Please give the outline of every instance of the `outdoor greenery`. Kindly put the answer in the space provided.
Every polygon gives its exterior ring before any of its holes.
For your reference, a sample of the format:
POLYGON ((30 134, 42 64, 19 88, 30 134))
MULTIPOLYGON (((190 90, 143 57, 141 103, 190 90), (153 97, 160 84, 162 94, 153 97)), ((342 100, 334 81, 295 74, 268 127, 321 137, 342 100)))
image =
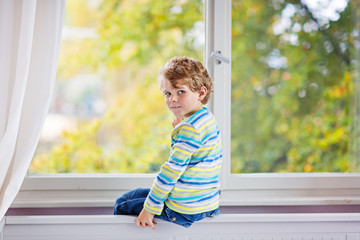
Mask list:
MULTIPOLYGON (((231 159, 232 173, 272 172, 340 172, 359 171, 357 160, 359 139, 356 118, 358 111, 356 101, 358 80, 356 52, 360 45, 359 39, 360 31, 355 19, 358 0, 345 1, 345 7, 334 12, 332 17, 321 16, 321 8, 312 8, 306 1, 284 0, 232 0, 232 113, 231 159)), ((77 39, 64 39, 62 43, 57 78, 58 83, 66 83, 78 74, 98 74, 105 83, 102 95, 108 105, 103 115, 90 118, 78 118, 76 131, 64 131, 55 143, 40 142, 29 173, 142 173, 157 172, 161 164, 168 159, 172 116, 166 108, 156 80, 158 68, 173 56, 189 56, 202 60, 204 44, 199 37, 204 26, 204 2, 200 0, 170 0, 166 1, 148 0, 114 0, 92 1, 67 1, 65 25, 95 29, 96 37, 85 38, 81 42, 77 39)), ((325 5, 335 0, 323 0, 325 5)))
POLYGON ((358 79, 356 52, 359 47, 359 29, 355 17, 359 1, 312 1, 316 6, 309 6, 311 1, 279 0, 233 0, 232 16, 232 139, 232 172, 347 172, 360 170, 356 163, 356 153, 359 142, 355 119, 358 113, 355 108, 358 104, 355 99, 358 79), (340 2, 344 3, 344 9, 334 9, 340 2))
POLYGON ((107 86, 103 95, 106 100, 108 107, 104 115, 91 120, 79 118, 76 131, 65 131, 61 134, 61 138, 49 149, 40 148, 41 141, 30 168, 30 173, 140 173, 157 172, 163 162, 167 161, 169 154, 170 135, 172 128, 172 117, 165 104, 157 82, 158 69, 170 58, 177 55, 182 56, 186 55, 201 60, 203 56, 203 47, 194 31, 198 28, 199 23, 203 23, 204 9, 202 1, 154 1, 134 0, 128 1, 110 0, 98 1, 100 4, 90 5, 91 1, 67 1, 66 7, 65 26, 69 25, 96 29, 97 37, 82 39, 80 43, 77 39, 64 39, 61 47, 57 79, 60 82, 70 81, 72 76, 79 74, 100 74, 107 86))

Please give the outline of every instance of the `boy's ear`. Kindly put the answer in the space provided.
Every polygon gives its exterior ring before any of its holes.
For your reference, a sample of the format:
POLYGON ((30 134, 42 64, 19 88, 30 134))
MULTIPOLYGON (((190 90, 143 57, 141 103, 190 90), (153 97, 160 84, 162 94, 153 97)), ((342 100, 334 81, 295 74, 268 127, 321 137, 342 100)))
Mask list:
POLYGON ((207 88, 204 86, 202 86, 199 92, 199 100, 202 101, 205 97, 207 94, 207 88))

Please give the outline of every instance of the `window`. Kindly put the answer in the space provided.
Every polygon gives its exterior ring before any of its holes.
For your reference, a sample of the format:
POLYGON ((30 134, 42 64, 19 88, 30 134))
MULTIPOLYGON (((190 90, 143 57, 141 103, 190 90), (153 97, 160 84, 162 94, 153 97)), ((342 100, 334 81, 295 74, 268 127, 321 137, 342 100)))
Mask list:
POLYGON ((357 104, 356 96, 359 90, 356 86, 357 78, 357 57, 359 29, 356 28, 355 2, 344 0, 301 1, 295 2, 290 1, 244 0, 233 0, 232 5, 232 61, 231 84, 231 173, 292 172, 360 172, 357 146, 359 142, 359 135, 356 131, 357 104))
POLYGON ((57 85, 54 97, 35 156, 30 168, 30 174, 73 173, 153 173, 158 171, 162 163, 167 160, 169 149, 169 136, 172 116, 167 109, 157 83, 157 70, 168 59, 177 55, 186 55, 202 60, 204 48, 204 4, 201 0, 189 1, 117 1, 84 0, 80 1, 67 1, 66 6, 63 36, 57 75, 57 85))
MULTIPOLYGON (((275 154, 283 142, 271 147, 271 143, 248 144, 260 140, 254 137, 261 129, 252 129, 247 125, 239 126, 237 120, 251 123, 257 121, 267 125, 268 131, 279 130, 265 121, 276 123, 281 116, 282 103, 288 106, 288 101, 282 99, 272 102, 265 97, 273 96, 269 93, 289 94, 290 90, 284 91, 285 85, 280 88, 275 80, 287 82, 281 78, 286 78, 293 73, 287 71, 297 71, 296 66, 292 66, 294 60, 306 60, 313 55, 314 59, 335 54, 325 49, 320 51, 324 56, 316 52, 306 54, 295 55, 297 46, 291 33, 292 21, 305 21, 301 16, 296 16, 295 11, 285 10, 293 5, 297 8, 301 6, 285 1, 214 1, 213 38, 209 44, 213 47, 213 51, 219 51, 226 57, 231 57, 232 64, 214 63, 213 67, 215 83, 214 110, 224 137, 224 161, 222 178, 222 205, 302 205, 359 204, 359 173, 350 173, 359 169, 349 169, 346 173, 334 170, 311 169, 313 173, 305 172, 310 167, 304 168, 306 164, 296 171, 281 168, 271 169, 274 164, 269 164, 256 157, 260 155, 256 150, 258 146, 264 155, 274 161, 279 154, 275 154), (256 90, 253 83, 269 84, 263 93, 256 90), (275 28, 284 16, 285 20, 283 32, 275 28), (246 111, 255 111, 248 119, 239 119, 241 113, 245 115, 246 111), (249 132, 248 139, 242 139, 242 134, 237 131, 249 132), (264 106, 260 109, 261 105, 252 103, 253 100, 263 101, 264 106), (269 119, 262 116, 270 113, 275 115, 269 119), (247 150, 246 154, 240 155, 243 149, 247 150), (296 18, 288 20, 289 16, 296 18), (245 102, 238 101, 242 98, 245 102), (281 37, 281 33, 286 36, 281 37)), ((345 15, 350 35, 343 35, 338 43, 345 53, 352 52, 352 67, 343 65, 331 87, 321 89, 324 95, 312 97, 329 97, 329 90, 337 91, 335 86, 346 83, 348 76, 352 78, 355 90, 358 83, 356 71, 358 44, 358 26, 355 20, 352 2, 346 2, 340 7, 330 1, 317 1, 329 4, 337 10, 331 14, 340 17, 343 13, 352 15, 345 15), (347 41, 352 41, 353 46, 343 46, 347 41)), ((351 138, 351 144, 345 143, 353 149, 357 149, 358 103, 357 91, 353 96, 348 95, 344 101, 351 105, 352 110, 347 119, 352 118, 352 123, 348 122, 346 127, 352 127, 354 131, 346 130, 351 138)), ((303 90, 310 91, 309 86, 312 82, 305 81, 303 85, 285 86, 295 88, 292 97, 289 101, 303 101, 305 97, 303 90)), ((323 74, 324 66, 314 67, 313 72, 300 71, 293 77, 302 79, 304 73, 308 77, 315 73, 323 74)), ((339 99, 335 98, 327 107, 340 107, 339 99)), ((316 115, 304 116, 305 124, 311 122, 316 115)), ((346 158, 347 163, 358 162, 358 156, 354 158, 346 158)), ((343 24, 338 25, 334 19, 336 28, 340 31, 344 31, 343 24)), ((309 37, 311 41, 316 41, 316 34, 312 31, 309 37)), ((345 153, 353 156, 357 152, 352 150, 345 153)), ((331 62, 331 67, 339 71, 339 67, 331 62)), ((342 60, 332 56, 339 64, 342 60)), ((335 159, 331 164, 338 165, 335 159)), ((303 139, 296 140, 302 144, 303 139)), ((302 5, 309 2, 301 1, 302 5)), ((258 128, 266 129, 263 125, 258 128)), ((306 14, 300 10, 300 14, 306 14)), ((303 105, 308 107, 312 105, 303 105)))
MULTIPOLYGON (((346 162, 351 163, 349 156, 358 155, 357 146, 358 99, 356 90, 359 86, 354 66, 349 66, 334 56, 334 52, 328 43, 316 44, 319 37, 313 24, 306 24, 305 12, 301 10, 301 5, 282 0, 258 0, 254 1, 206 0, 205 5, 205 62, 214 80, 215 93, 210 104, 217 118, 223 136, 224 154, 221 205, 307 205, 360 204, 360 173, 344 173, 339 169, 324 170, 314 166, 306 168, 308 161, 305 156, 299 170, 289 170, 284 164, 264 164, 258 156, 270 157, 270 161, 275 161, 282 155, 278 153, 285 149, 287 154, 294 152, 293 147, 303 147, 306 143, 303 138, 297 138, 296 142, 283 142, 283 137, 294 133, 280 125, 288 120, 283 115, 284 105, 291 110, 294 104, 303 101, 324 99, 331 102, 327 105, 315 105, 316 101, 301 105, 302 109, 295 126, 303 127, 311 123, 313 128, 326 115, 308 110, 315 106, 323 106, 336 109, 342 106, 341 101, 351 108, 351 113, 344 122, 343 143, 355 150, 346 150, 346 162), (275 138, 280 144, 273 146, 265 140, 271 139, 269 134, 256 145, 251 145, 264 129, 276 133, 275 138), (258 123, 271 123, 259 129, 254 129, 254 135, 245 134, 247 125, 238 125, 236 121, 244 121, 258 123), (232 58, 232 64, 218 63, 210 57, 210 53, 219 51, 226 57, 232 58), (348 93, 345 100, 341 84, 354 84, 352 96, 348 93), (310 59, 309 65, 296 65, 312 71, 300 71, 293 65, 296 61, 310 59), (330 83, 322 74, 328 75, 335 67, 335 77, 330 83), (254 111, 253 118, 236 120, 241 115, 254 111), (309 47, 319 47, 320 53, 310 51, 303 53, 309 47), (319 58, 326 59, 326 64, 314 64, 319 58), (262 143, 261 152, 251 151, 251 148, 259 147, 262 143), (295 85, 289 84, 296 77, 300 79, 295 85), (241 130, 247 138, 241 139, 241 135, 236 133, 241 130), (248 106, 239 108, 245 100, 249 102, 248 106), (348 133, 352 143, 344 138, 348 133), (312 42, 303 44, 303 38, 312 42), (241 155, 245 148, 248 153, 241 155), (312 73, 320 78, 312 78, 312 73), (254 101, 263 102, 255 105, 254 101), (285 100, 290 94, 292 98, 285 100)), ((83 206, 111 206, 115 198, 124 191, 137 187, 150 187, 154 174, 56 174, 52 175, 28 175, 13 206, 56 207, 83 206)), ((349 25, 349 34, 340 36, 339 47, 341 51, 354 53, 358 51, 358 29, 356 25, 349 25)), ((328 19, 330 24, 326 29, 336 26, 341 32, 345 23, 339 25, 343 14, 351 10, 352 2, 346 0, 341 8, 337 6, 328 19), (329 20, 335 16, 340 16, 338 20, 329 20)), ((357 64, 357 57, 350 55, 352 63, 357 64)), ((338 122, 338 115, 333 115, 331 121, 338 122)), ((338 158, 329 160, 337 167, 338 158)), ((317 2, 331 3, 344 1, 324 1, 317 2)), ((349 19, 345 17, 344 21, 349 24, 349 19)), ((305 1, 301 4, 308 4, 312 1, 305 1)), ((348 172, 359 170, 349 168, 348 172)), ((336 142, 336 147, 340 146, 341 142, 336 142)), ((334 154, 332 150, 325 154, 334 154)), ((314 7, 310 3, 309 10, 314 7)), ((296 129, 298 133, 306 133, 296 129)), ((339 155, 335 149, 335 156, 339 155)))

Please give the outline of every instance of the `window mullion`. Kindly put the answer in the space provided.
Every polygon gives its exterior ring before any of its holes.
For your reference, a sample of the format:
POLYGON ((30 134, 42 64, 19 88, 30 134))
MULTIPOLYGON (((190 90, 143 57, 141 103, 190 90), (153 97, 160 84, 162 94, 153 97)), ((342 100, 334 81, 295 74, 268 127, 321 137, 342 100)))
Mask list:
POLYGON ((231 59, 231 0, 221 1, 213 0, 213 16, 212 49, 208 49, 208 59, 211 63, 215 90, 213 98, 213 110, 219 125, 222 136, 223 144, 222 188, 227 188, 230 180, 231 160, 230 156, 231 120, 231 64, 219 63, 214 59, 210 57, 211 52, 221 52, 222 55, 231 59))

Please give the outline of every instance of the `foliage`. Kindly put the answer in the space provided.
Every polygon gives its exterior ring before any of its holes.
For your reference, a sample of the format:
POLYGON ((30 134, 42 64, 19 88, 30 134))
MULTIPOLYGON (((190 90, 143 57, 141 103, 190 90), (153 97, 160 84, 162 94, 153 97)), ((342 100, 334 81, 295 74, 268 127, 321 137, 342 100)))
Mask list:
POLYGON ((355 156, 351 149, 357 136, 354 130, 354 113, 356 105, 354 103, 354 83, 357 76, 355 56, 355 52, 353 11, 358 1, 349 1, 345 10, 341 12, 338 21, 329 21, 315 17, 315 11, 320 9, 311 9, 300 1, 277 1, 253 0, 251 1, 233 1, 232 72, 232 172, 339 172, 358 171, 352 161, 355 156))
MULTIPOLYGON (((359 44, 359 29, 354 20, 358 0, 348 1, 346 7, 333 13, 339 17, 331 19, 319 15, 319 9, 310 8, 304 1, 286 0, 233 0, 232 11, 232 112, 231 161, 232 173, 269 172, 347 172, 360 170, 356 160, 358 137, 355 118, 358 114, 356 94, 358 76, 356 54, 359 44)), ((156 82, 157 70, 168 59, 176 55, 186 55, 202 60, 202 46, 197 33, 203 24, 203 0, 177 1, 136 0, 126 1, 114 0, 92 1, 67 1, 65 24, 95 29, 95 36, 84 39, 63 39, 57 78, 59 82, 71 81, 72 76, 83 73, 99 74, 107 85, 102 95, 108 105, 105 115, 91 120, 79 119, 76 130, 63 132, 60 140, 44 152, 39 147, 30 169, 34 173, 139 173, 156 172, 161 164, 168 159, 171 115, 166 108, 156 82)))
POLYGON ((202 60, 202 46, 197 44, 198 36, 194 32, 199 24, 203 23, 203 1, 155 1, 133 0, 129 1, 109 0, 100 1, 97 5, 87 4, 91 1, 67 1, 65 24, 91 29, 96 29, 96 37, 92 36, 84 39, 64 39, 62 44, 57 77, 60 82, 71 81, 73 76, 79 74, 97 74, 101 76, 108 86, 104 90, 103 96, 108 104, 107 110, 103 116, 90 120, 79 118, 76 131, 64 131, 58 141, 47 150, 43 150, 39 147, 30 168, 30 173, 138 173, 157 172, 161 164, 168 159, 169 154, 170 134, 172 129, 171 116, 165 105, 156 79, 158 68, 170 58, 176 55, 185 55, 202 60))

